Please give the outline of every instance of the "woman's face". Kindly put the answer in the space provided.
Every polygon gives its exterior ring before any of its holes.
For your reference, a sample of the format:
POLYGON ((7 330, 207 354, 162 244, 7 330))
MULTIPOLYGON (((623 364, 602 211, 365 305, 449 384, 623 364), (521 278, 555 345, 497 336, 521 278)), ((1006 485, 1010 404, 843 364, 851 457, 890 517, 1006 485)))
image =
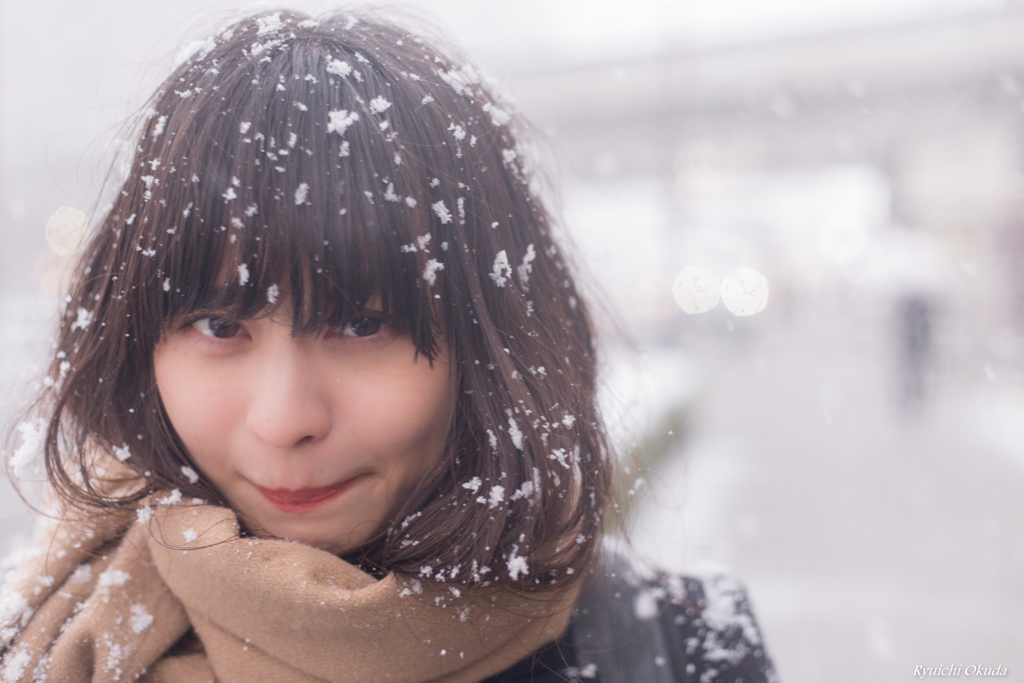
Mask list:
POLYGON ((234 324, 214 316, 176 322, 154 350, 155 375, 160 397, 176 432, 204 476, 216 486, 246 524, 257 533, 294 540, 343 554, 359 548, 384 529, 424 476, 437 465, 444 448, 454 406, 453 382, 446 353, 431 362, 417 353, 410 337, 384 322, 387 317, 370 309, 341 328, 315 335, 291 336, 291 308, 282 305, 273 316, 234 324))

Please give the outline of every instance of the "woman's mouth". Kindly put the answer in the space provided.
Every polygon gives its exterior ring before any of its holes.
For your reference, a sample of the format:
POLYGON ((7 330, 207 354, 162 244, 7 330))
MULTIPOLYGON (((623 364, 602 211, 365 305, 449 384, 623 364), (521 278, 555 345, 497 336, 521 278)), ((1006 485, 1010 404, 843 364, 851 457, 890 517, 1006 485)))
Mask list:
POLYGON ((308 512, 346 492, 355 482, 359 477, 355 477, 339 483, 323 487, 310 487, 299 489, 275 488, 268 488, 253 484, 269 503, 282 512, 308 512))

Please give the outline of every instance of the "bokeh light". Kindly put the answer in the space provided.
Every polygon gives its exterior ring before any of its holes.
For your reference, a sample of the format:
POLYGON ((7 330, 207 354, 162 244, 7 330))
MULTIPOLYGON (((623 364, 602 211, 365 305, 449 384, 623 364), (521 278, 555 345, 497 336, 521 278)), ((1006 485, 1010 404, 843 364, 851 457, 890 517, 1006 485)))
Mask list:
POLYGON ((766 277, 753 269, 742 267, 736 269, 723 280, 721 288, 721 299, 728 310, 735 315, 740 317, 751 316, 763 310, 767 305, 769 290, 766 277))
POLYGON ((45 232, 47 242, 53 251, 60 256, 65 256, 75 253, 84 242, 87 231, 87 216, 81 211, 71 207, 60 207, 49 218, 46 223, 45 232))
POLYGON ((672 294, 678 304, 683 311, 689 314, 700 314, 711 310, 717 306, 719 299, 719 281, 711 271, 701 266, 691 265, 683 269, 676 277, 672 286, 672 294))

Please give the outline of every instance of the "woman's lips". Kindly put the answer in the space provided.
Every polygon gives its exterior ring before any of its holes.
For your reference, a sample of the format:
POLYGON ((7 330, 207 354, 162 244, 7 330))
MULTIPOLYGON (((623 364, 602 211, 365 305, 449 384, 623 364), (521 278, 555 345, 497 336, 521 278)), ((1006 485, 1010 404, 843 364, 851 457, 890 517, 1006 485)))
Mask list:
POLYGON ((358 477, 356 477, 333 485, 322 487, 311 487, 299 489, 275 488, 268 488, 253 484, 255 488, 276 508, 284 512, 307 512, 337 497, 349 489, 358 477))

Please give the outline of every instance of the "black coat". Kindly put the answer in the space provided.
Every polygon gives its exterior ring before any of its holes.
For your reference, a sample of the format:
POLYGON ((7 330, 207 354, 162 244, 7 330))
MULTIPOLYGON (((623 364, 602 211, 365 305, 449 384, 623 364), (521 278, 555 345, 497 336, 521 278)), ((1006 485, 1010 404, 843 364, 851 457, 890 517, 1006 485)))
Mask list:
POLYGON ((569 629, 562 637, 483 683, 744 683, 771 683, 777 680, 743 587, 728 575, 701 579, 668 575, 645 581, 639 579, 622 559, 610 555, 590 580, 575 608, 569 629))

